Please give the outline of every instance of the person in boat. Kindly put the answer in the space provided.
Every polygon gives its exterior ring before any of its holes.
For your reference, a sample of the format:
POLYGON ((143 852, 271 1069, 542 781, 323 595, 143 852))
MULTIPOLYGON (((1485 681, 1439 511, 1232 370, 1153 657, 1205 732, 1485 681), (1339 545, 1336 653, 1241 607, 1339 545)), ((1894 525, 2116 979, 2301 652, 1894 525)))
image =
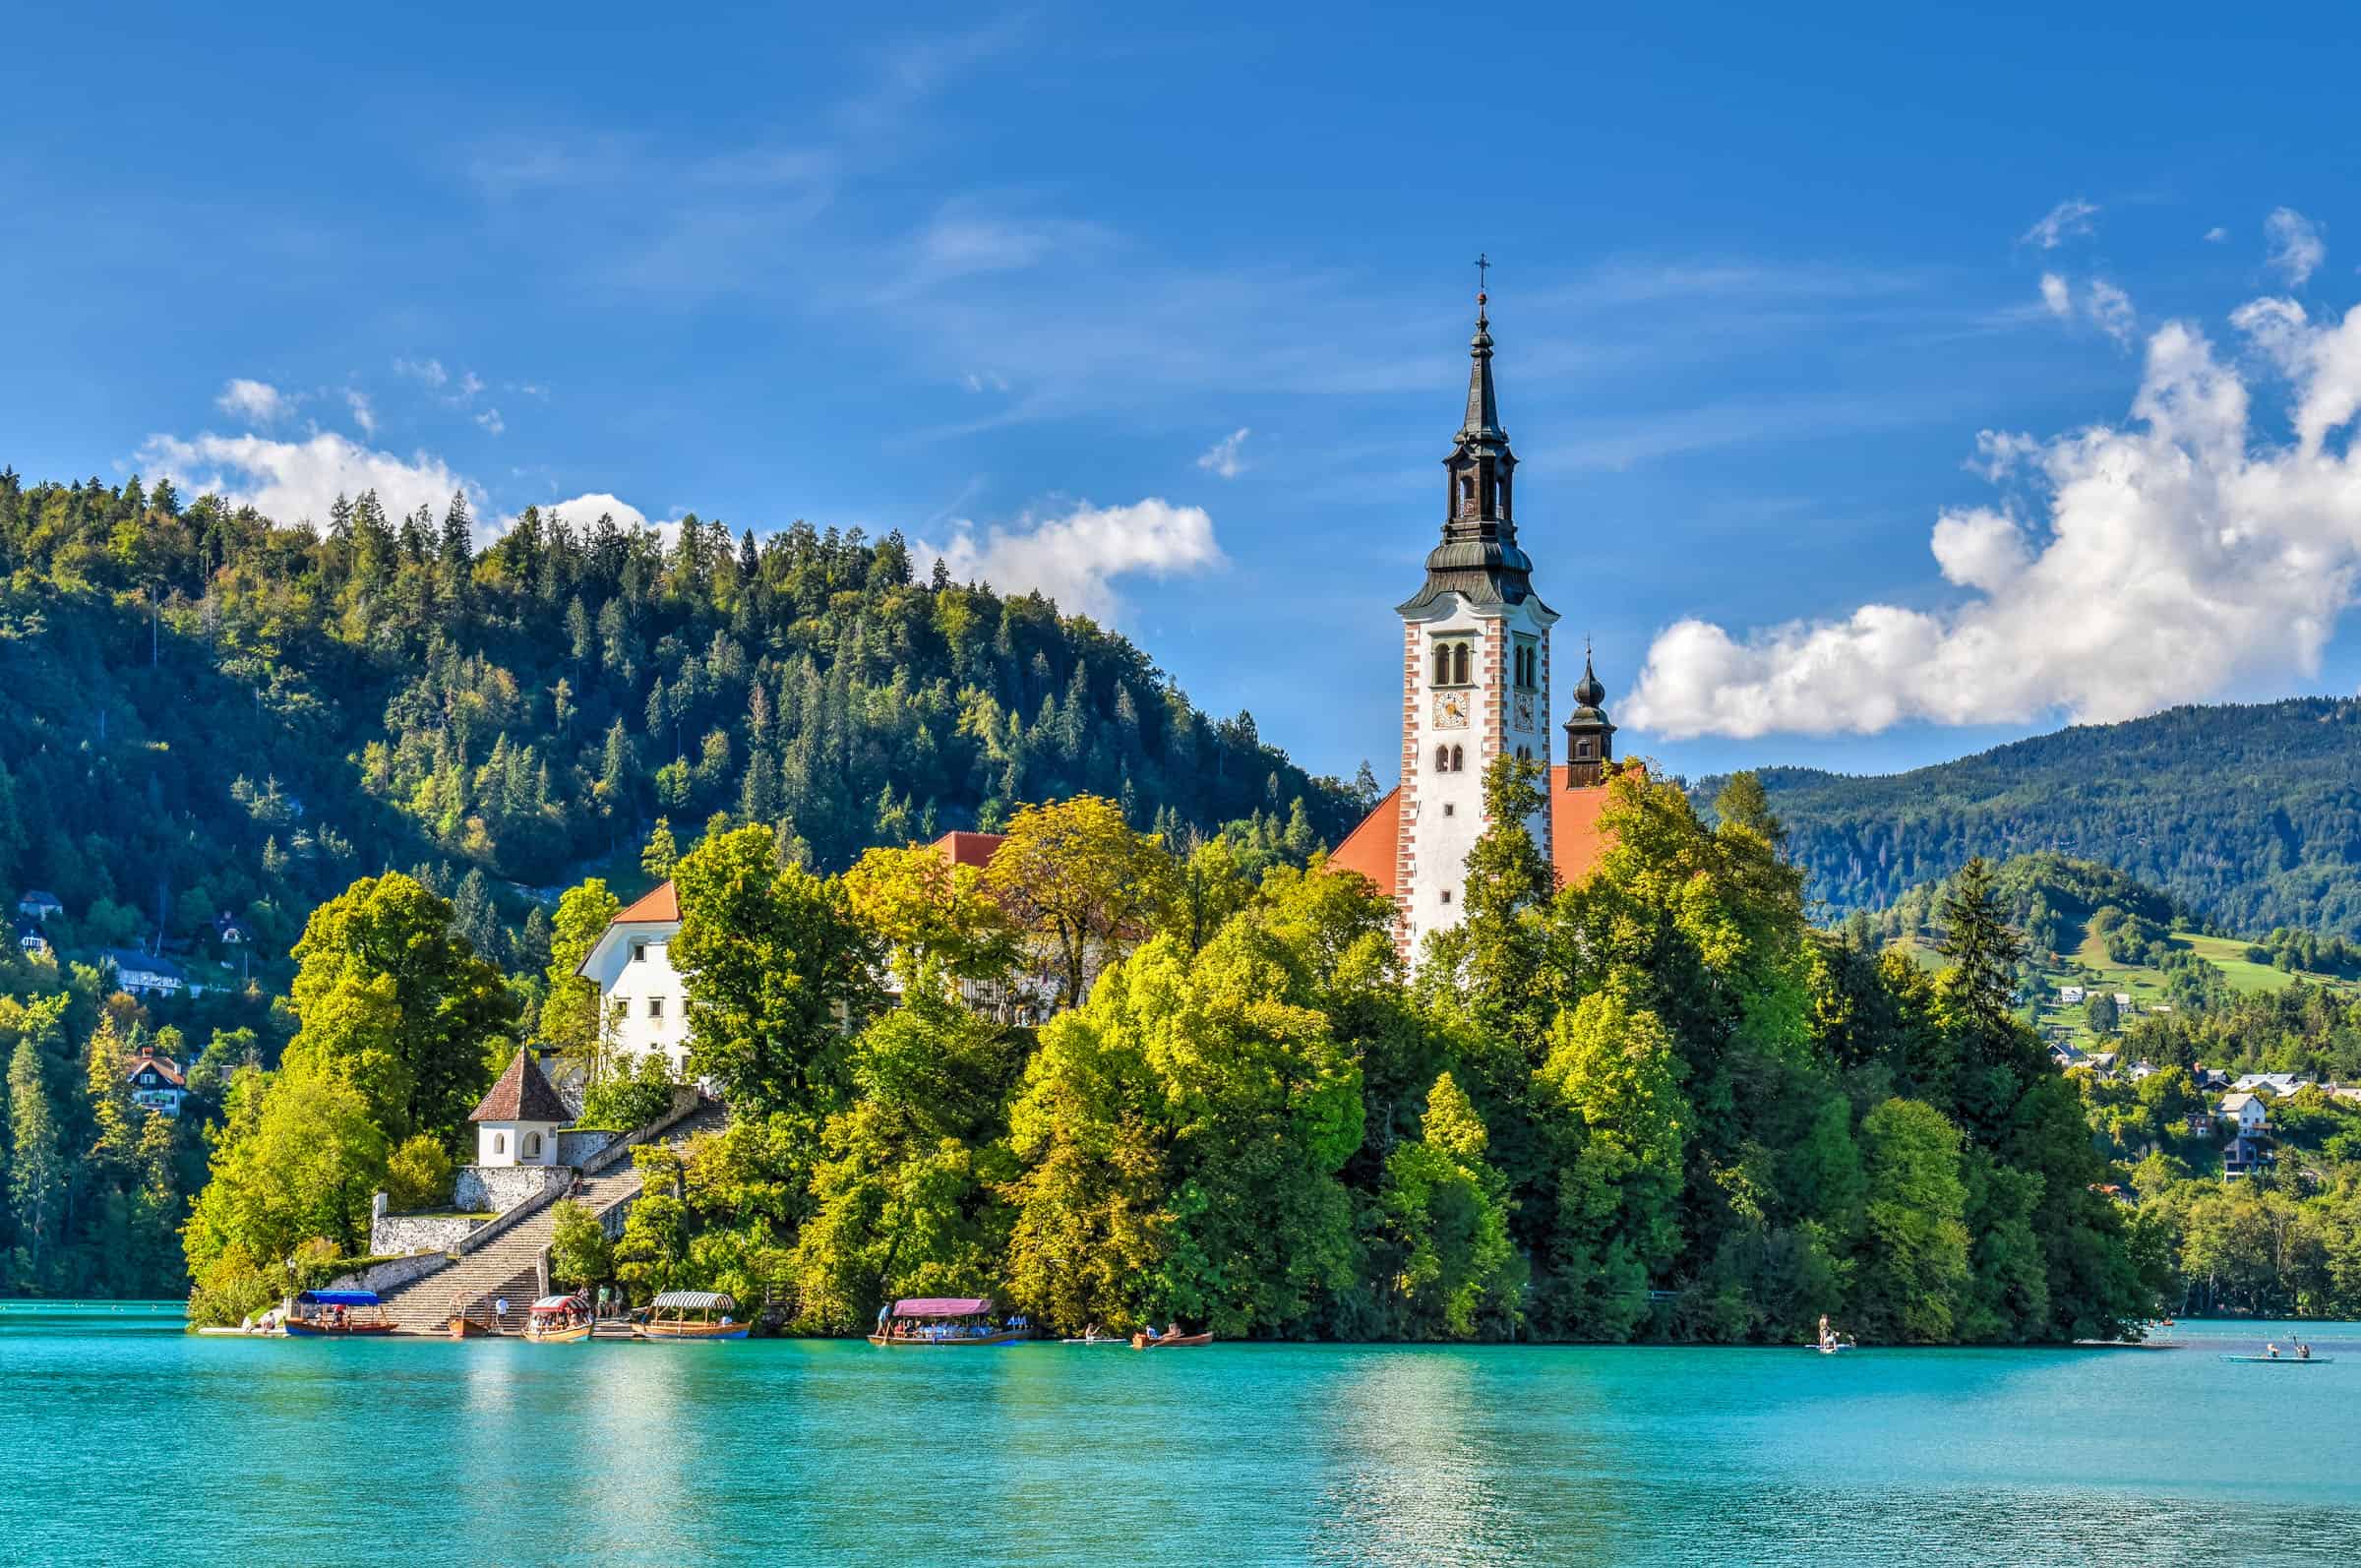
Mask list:
POLYGON ((2310 1360, 2310 1346, 2299 1341, 2296 1346, 2296 1358, 2300 1360, 2310 1360))
POLYGON ((2280 1358, 2279 1349, 2274 1342, 2267 1343, 2267 1357, 2272 1359, 2280 1358))

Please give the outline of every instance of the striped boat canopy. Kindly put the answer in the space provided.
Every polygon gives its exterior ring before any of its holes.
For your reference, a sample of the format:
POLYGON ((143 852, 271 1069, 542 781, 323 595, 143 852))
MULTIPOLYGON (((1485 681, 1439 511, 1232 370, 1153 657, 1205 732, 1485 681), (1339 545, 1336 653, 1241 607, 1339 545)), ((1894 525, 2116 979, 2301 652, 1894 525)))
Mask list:
POLYGON ((577 1295, 558 1295, 544 1297, 532 1302, 532 1311, 554 1311, 574 1306, 586 1304, 585 1298, 577 1295))
POLYGON ((650 1305, 660 1308, 691 1309, 734 1309, 734 1298, 725 1293, 687 1291, 673 1291, 659 1294, 650 1305))
POLYGON ((993 1310, 990 1298, 964 1298, 931 1297, 927 1298, 905 1298, 895 1302, 892 1310, 895 1317, 953 1317, 985 1314, 993 1310))

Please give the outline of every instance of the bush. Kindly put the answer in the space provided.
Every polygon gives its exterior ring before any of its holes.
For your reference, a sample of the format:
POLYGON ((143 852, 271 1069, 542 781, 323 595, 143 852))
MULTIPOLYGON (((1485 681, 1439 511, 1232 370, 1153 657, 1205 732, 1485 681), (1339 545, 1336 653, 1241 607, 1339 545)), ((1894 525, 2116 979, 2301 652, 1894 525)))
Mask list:
POLYGON ((428 1134, 417 1134, 401 1143, 388 1159, 386 1177, 389 1207, 393 1212, 411 1212, 445 1206, 452 1201, 454 1192, 454 1162, 446 1147, 428 1134))
POLYGON ((667 1057, 660 1053, 650 1053, 629 1067, 619 1065, 586 1091, 578 1124, 628 1132, 654 1120, 669 1112, 677 1084, 667 1057))

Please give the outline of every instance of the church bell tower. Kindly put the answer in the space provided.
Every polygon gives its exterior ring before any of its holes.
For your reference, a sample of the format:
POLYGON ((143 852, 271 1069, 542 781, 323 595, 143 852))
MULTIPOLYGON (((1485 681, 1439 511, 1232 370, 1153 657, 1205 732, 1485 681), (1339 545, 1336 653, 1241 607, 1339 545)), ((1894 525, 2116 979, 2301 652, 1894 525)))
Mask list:
MULTIPOLYGON (((1463 916, 1466 857, 1485 828, 1483 781, 1487 765, 1503 754, 1541 763, 1544 800, 1549 773, 1549 630, 1558 617, 1532 590, 1532 562, 1517 544, 1514 487, 1515 457, 1499 419, 1486 293, 1479 291, 1464 422, 1445 457, 1446 502, 1440 541, 1428 555, 1423 586, 1397 609, 1404 623, 1402 777, 1395 889, 1401 950, 1413 957, 1426 933, 1456 925, 1463 916)), ((1544 857, 1550 854, 1550 810, 1546 804, 1527 823, 1544 857)))

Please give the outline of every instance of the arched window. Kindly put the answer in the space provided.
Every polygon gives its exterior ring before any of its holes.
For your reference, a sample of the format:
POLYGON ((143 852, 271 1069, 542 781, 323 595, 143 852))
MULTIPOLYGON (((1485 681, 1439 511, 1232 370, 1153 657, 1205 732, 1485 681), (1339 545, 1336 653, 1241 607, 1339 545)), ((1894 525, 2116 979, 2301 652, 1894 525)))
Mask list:
POLYGON ((1438 686, 1450 684, 1450 668, 1451 654, 1449 645, 1438 643, 1434 650, 1434 665, 1433 684, 1438 686))
POLYGON ((497 1155, 506 1153, 506 1134, 496 1132, 494 1136, 492 1152, 497 1155))
POLYGON ((523 1135, 520 1153, 522 1158, 529 1160, 536 1159, 541 1155, 541 1135, 537 1132, 529 1132, 523 1135))
POLYGON ((1451 748, 1451 755, 1450 770, 1455 772, 1464 770, 1464 754, 1461 747, 1454 744, 1451 748))
POLYGON ((1462 474, 1461 480, 1462 513, 1475 513, 1476 481, 1472 474, 1462 474))
POLYGON ((1469 684, 1471 679, 1470 650, 1468 643, 1462 642, 1455 645, 1452 651, 1453 671, 1453 684, 1464 685, 1469 684))
POLYGON ((1449 751, 1447 747, 1438 745, 1435 756, 1435 767, 1438 772, 1449 770, 1449 751))

